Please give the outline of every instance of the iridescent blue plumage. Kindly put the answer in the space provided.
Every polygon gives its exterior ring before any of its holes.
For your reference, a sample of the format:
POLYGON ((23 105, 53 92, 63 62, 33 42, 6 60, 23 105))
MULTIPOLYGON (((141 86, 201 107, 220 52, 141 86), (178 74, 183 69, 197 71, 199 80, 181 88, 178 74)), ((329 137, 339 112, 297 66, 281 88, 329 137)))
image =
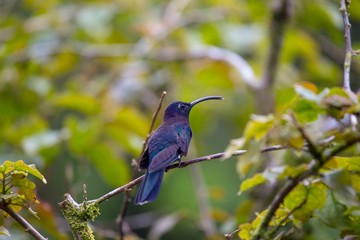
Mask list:
POLYGON ((189 113, 193 106, 200 102, 213 99, 223 99, 222 97, 214 96, 210 96, 199 99, 190 103, 180 102, 175 102, 171 104, 166 108, 163 120, 163 122, 150 138, 146 149, 141 157, 140 164, 140 169, 147 169, 145 177, 138 190, 134 203, 141 205, 155 200, 159 192, 166 167, 177 161, 181 161, 181 157, 187 155, 189 145, 192 135, 189 122, 189 113))

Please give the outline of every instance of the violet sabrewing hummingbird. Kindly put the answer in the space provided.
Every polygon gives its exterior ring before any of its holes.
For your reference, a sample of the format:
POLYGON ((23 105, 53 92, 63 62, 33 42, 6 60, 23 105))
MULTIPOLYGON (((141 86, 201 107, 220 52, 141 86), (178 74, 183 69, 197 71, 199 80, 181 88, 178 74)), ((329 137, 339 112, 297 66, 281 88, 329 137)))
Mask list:
POLYGON ((147 169, 145 176, 137 192, 134 203, 137 205, 141 205, 155 200, 159 192, 165 170, 168 166, 177 161, 181 162, 181 157, 187 155, 189 145, 192 135, 192 133, 189 122, 189 114, 193 106, 201 102, 209 100, 223 100, 223 97, 217 96, 209 96, 201 98, 189 103, 177 101, 172 103, 166 108, 163 119, 163 123, 159 126, 151 136, 145 149, 145 150, 141 156, 139 166, 140 169, 147 169))

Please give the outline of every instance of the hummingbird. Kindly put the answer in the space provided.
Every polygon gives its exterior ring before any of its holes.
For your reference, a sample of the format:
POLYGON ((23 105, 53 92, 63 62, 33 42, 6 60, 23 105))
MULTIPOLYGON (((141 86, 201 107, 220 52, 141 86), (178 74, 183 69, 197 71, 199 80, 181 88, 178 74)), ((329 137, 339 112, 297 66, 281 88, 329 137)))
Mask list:
POLYGON ((224 98, 220 96, 208 96, 196 100, 189 103, 178 101, 171 103, 165 110, 162 124, 156 129, 149 139, 148 143, 143 153, 140 158, 139 165, 139 169, 146 169, 145 176, 137 192, 134 202, 137 205, 142 205, 154 201, 159 193, 164 173, 167 167, 179 160, 179 166, 181 166, 181 160, 182 156, 186 156, 188 151, 190 141, 192 137, 192 133, 189 121, 189 115, 192 108, 198 103, 209 100, 223 100, 224 98))

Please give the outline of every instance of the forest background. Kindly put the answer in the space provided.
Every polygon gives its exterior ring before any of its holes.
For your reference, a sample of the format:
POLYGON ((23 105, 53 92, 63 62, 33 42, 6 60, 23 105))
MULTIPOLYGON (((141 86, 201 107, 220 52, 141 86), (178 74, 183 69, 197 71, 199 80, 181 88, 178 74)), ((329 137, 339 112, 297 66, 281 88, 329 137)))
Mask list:
MULTIPOLYGON (((252 1, 227 0, 115 1, 5 0, 0 2, 0 155, 2 178, 2 213, 12 211, 17 216, 21 216, 42 235, 50 239, 71 239, 73 234, 59 206, 67 192, 79 203, 97 198, 143 174, 133 170, 132 164, 140 155, 161 97, 164 91, 163 105, 155 122, 155 127, 160 124, 164 107, 175 100, 190 101, 209 95, 222 95, 226 100, 198 105, 190 114, 193 137, 187 160, 220 152, 226 153, 213 160, 169 171, 165 176, 160 195, 154 203, 141 206, 126 203, 136 191, 123 192, 99 204, 101 214, 89 223, 97 239, 212 239, 237 238, 338 239, 359 234, 360 224, 359 204, 360 178, 357 114, 360 110, 357 92, 359 88, 360 62, 355 50, 360 48, 360 1, 353 0, 347 8, 345 1, 329 0, 296 0, 252 1), (343 38, 346 28, 346 9, 351 23, 351 44, 343 38), (274 201, 286 186, 296 183, 281 199, 277 207, 274 201), (39 172, 26 165, 12 165, 4 160, 15 162, 20 159, 36 166, 39 172), (276 208, 272 215, 264 209, 276 208)), ((5 214, 1 219, 1 233, 14 239, 32 239, 14 217, 5 214)))

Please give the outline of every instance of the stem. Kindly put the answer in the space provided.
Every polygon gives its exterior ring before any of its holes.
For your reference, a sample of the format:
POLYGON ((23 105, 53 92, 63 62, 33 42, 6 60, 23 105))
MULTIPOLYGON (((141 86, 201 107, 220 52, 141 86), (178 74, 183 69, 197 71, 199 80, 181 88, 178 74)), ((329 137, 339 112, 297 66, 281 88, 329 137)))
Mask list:
MULTIPOLYGON (((99 203, 103 202, 120 193, 126 191, 130 189, 134 186, 138 184, 143 180, 144 176, 145 175, 143 175, 139 177, 126 184, 111 191, 98 198, 93 200, 89 200, 88 203, 92 203, 95 202, 99 203)), ((228 154, 225 152, 219 152, 221 153, 217 153, 205 156, 200 157, 185 161, 182 162, 180 168, 185 167, 189 165, 196 164, 201 162, 208 161, 215 159, 218 159, 223 157, 228 154)), ((286 149, 287 147, 286 146, 278 145, 273 145, 275 146, 266 147, 261 150, 262 153, 273 151, 286 149)), ((248 151, 244 150, 237 150, 232 153, 231 156, 239 156, 243 155, 248 151)), ((180 164, 176 163, 166 168, 166 171, 176 168, 179 168, 179 165, 180 164)))
POLYGON ((20 215, 12 210, 9 206, 5 205, 2 205, 0 208, 6 212, 8 214, 16 221, 30 234, 37 240, 45 240, 48 239, 44 237, 30 224, 20 215))
POLYGON ((350 83, 350 72, 351 60, 353 53, 351 41, 351 33, 350 31, 351 25, 349 21, 347 9, 347 5, 345 1, 346 0, 340 0, 340 11, 342 15, 343 19, 344 29, 344 36, 345 40, 346 52, 344 62, 344 79, 343 86, 345 90, 351 90, 350 83))

